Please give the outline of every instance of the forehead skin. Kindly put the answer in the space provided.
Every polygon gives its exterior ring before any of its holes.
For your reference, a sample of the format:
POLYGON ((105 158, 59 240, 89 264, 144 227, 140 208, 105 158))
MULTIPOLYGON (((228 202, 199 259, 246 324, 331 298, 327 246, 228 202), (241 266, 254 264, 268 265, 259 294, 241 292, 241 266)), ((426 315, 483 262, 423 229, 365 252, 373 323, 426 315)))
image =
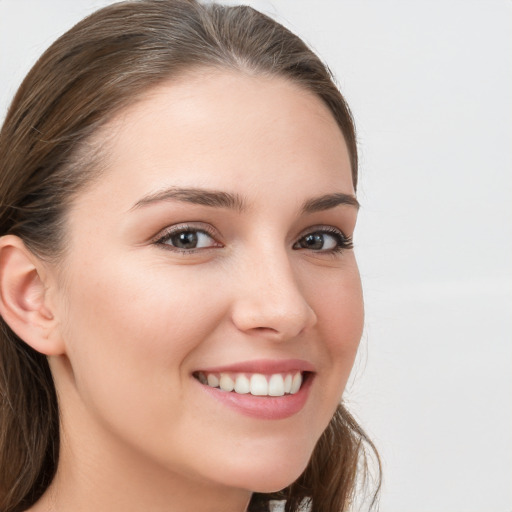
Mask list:
MULTIPOLYGON (((179 78, 162 84, 150 90, 101 129, 94 138, 102 147, 100 168, 110 171, 122 168, 135 157, 141 159, 150 158, 153 166, 163 164, 170 173, 178 166, 187 167, 190 173, 208 172, 199 161, 206 159, 213 164, 219 156, 225 163, 233 162, 237 169, 231 168, 231 179, 247 178, 261 170, 260 163, 280 152, 296 164, 297 180, 301 179, 301 169, 306 163, 286 150, 292 140, 301 149, 309 148, 315 161, 334 170, 338 185, 354 195, 348 151, 342 132, 329 109, 317 95, 295 83, 283 78, 248 74, 235 71, 203 69, 186 73, 179 78), (182 139, 192 140, 196 145, 194 155, 180 151, 182 139), (175 136, 167 138, 164 152, 159 146, 161 134, 174 132, 175 136), (254 144, 254 154, 247 153, 248 137, 254 144), (318 122, 308 130, 313 115, 318 122), (242 167, 235 161, 244 157, 245 163, 242 167), (290 130, 290 117, 297 129, 290 130), (266 149, 266 154, 261 153, 262 144, 266 149), (318 130, 319 122, 326 129, 318 130), (339 152, 332 159, 335 147, 339 152), (304 123, 297 122, 298 117, 303 118, 304 123), (286 141, 282 140, 284 126, 286 141), (243 146, 244 156, 239 150, 243 146), (348 163, 348 177, 345 172, 348 163)), ((151 170, 144 167, 144 174, 151 170)))

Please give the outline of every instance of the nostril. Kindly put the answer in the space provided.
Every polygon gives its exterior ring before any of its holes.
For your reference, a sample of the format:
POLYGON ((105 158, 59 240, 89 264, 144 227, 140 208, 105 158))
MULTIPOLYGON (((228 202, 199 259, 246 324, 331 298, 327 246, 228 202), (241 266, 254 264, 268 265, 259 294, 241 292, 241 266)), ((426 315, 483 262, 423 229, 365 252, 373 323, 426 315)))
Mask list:
POLYGON ((268 337, 277 341, 295 338, 316 324, 317 318, 314 311, 302 297, 300 302, 295 301, 292 305, 291 301, 276 301, 272 302, 261 300, 252 300, 245 297, 235 303, 231 314, 232 321, 237 329, 249 335, 268 337))
POLYGON ((276 329, 268 327, 256 327, 252 329, 255 331, 264 333, 265 332, 274 333, 278 332, 276 329))

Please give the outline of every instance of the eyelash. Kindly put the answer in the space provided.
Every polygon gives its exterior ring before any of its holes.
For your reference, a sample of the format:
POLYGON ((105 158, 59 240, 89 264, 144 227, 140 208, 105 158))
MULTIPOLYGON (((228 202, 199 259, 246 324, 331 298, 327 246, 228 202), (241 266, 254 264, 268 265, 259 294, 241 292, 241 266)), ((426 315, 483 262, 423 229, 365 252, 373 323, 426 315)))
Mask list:
MULTIPOLYGON (((294 249, 298 250, 302 248, 296 246, 307 237, 313 235, 323 235, 327 234, 335 239, 336 246, 331 249, 314 251, 312 252, 323 254, 333 254, 340 253, 343 251, 348 250, 353 248, 353 242, 352 237, 346 235, 340 230, 331 226, 314 226, 300 236, 297 242, 293 246, 294 249)), ((301 247, 307 250, 307 247, 301 247)))
MULTIPOLYGON (((216 241, 216 232, 209 226, 200 227, 183 224, 172 226, 159 235, 154 241, 155 245, 160 245, 164 247, 168 250, 184 254, 193 254, 200 251, 213 248, 223 248, 222 244, 216 241), (215 242, 210 247, 185 249, 167 243, 172 237, 186 233, 205 234, 215 242)), ((335 239, 336 246, 330 249, 324 250, 316 250, 310 249, 313 252, 323 254, 335 254, 353 248, 353 242, 352 237, 346 235, 340 230, 331 226, 315 226, 306 232, 302 233, 297 241, 291 246, 294 250, 309 249, 298 245, 307 237, 313 235, 329 235, 335 239)))
POLYGON ((163 246, 165 249, 184 254, 192 254, 206 249, 217 248, 223 248, 222 244, 216 241, 217 232, 207 225, 199 227, 183 224, 179 224, 168 228, 162 233, 158 235, 154 242, 157 245, 163 246), (197 233, 204 234, 211 238, 214 242, 211 247, 187 249, 180 248, 167 243, 172 237, 184 233, 197 233))

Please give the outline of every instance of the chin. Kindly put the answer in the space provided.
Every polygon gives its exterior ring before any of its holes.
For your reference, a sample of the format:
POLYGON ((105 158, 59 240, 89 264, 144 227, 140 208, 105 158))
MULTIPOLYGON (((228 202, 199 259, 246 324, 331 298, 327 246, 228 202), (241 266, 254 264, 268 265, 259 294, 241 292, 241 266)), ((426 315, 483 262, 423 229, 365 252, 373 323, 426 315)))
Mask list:
POLYGON ((246 470, 238 474, 238 478, 236 478, 239 487, 246 489, 252 492, 265 493, 270 493, 282 490, 287 487, 300 477, 306 468, 309 461, 309 456, 303 457, 299 460, 295 457, 291 457, 287 460, 278 462, 273 459, 265 463, 248 464, 246 470))
POLYGON ((282 474, 269 474, 255 480, 250 490, 253 492, 264 493, 270 493, 279 491, 287 487, 297 480, 306 468, 306 465, 298 471, 284 475, 282 474))

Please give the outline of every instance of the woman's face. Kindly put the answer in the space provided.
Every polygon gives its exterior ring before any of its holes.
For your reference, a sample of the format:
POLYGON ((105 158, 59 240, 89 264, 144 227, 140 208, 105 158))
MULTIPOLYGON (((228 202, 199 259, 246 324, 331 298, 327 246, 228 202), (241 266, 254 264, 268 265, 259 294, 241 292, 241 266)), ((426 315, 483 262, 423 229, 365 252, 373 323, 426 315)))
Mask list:
POLYGON ((156 468, 176 477, 254 491, 273 491, 287 486, 304 470, 314 446, 340 401, 361 337, 363 311, 360 279, 351 243, 357 212, 347 148, 335 120, 319 98, 283 79, 213 71, 194 74, 156 88, 109 124, 107 168, 75 201, 68 216, 68 246, 58 277, 56 311, 66 355, 52 359, 51 363, 60 397, 65 437, 77 460, 97 458, 108 445, 104 465, 137 460, 138 467, 156 468))

